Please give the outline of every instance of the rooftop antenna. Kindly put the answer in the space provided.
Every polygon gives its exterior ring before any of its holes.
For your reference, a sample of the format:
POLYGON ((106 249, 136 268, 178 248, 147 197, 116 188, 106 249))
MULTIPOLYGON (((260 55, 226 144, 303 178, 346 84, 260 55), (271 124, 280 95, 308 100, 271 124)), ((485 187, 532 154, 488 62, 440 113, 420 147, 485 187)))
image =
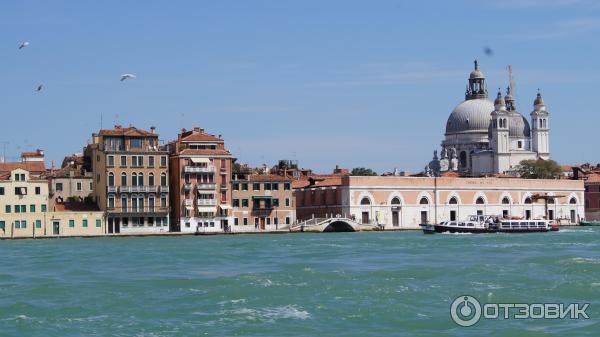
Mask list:
POLYGON ((102 130, 103 124, 103 114, 101 111, 100 116, 100 130, 102 130))
POLYGON ((509 84, 510 92, 513 97, 514 98, 516 102, 515 85, 513 77, 512 66, 512 65, 509 64, 508 66, 509 84))
POLYGON ((2 158, 1 158, 3 163, 6 162, 6 145, 10 143, 7 141, 4 141, 0 142, 0 143, 3 147, 3 151, 2 158))

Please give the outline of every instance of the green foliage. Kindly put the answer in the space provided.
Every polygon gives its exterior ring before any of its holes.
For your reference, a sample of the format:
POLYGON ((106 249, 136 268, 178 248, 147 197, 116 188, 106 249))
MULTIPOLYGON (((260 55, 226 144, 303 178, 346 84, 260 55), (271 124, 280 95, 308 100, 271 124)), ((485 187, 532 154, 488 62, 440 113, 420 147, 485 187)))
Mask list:
POLYGON ((545 160, 539 159, 537 160, 524 160, 520 162, 519 173, 522 178, 533 179, 558 179, 562 171, 560 166, 556 162, 552 160, 545 160))
POLYGON ((377 176, 378 174, 374 171, 372 169, 361 167, 356 167, 358 168, 353 168, 350 174, 350 175, 355 176, 377 176))

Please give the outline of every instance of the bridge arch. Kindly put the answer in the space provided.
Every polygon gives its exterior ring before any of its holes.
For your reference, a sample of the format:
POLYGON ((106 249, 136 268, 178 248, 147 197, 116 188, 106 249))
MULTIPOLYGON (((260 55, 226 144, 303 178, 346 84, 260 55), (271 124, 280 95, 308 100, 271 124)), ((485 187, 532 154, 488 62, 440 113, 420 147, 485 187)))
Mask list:
POLYGON ((358 230, 351 224, 345 221, 341 220, 334 220, 324 227, 323 232, 354 232, 358 230))

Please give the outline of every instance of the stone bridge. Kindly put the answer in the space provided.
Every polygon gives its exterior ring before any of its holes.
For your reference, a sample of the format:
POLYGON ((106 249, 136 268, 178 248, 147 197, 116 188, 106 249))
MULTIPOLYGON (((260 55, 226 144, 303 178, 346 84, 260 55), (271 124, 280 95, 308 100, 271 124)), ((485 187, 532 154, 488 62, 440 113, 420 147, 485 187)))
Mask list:
POLYGON ((375 230, 378 226, 370 224, 362 224, 348 218, 314 218, 295 224, 297 225, 292 226, 291 231, 314 232, 354 232, 368 230, 375 230))

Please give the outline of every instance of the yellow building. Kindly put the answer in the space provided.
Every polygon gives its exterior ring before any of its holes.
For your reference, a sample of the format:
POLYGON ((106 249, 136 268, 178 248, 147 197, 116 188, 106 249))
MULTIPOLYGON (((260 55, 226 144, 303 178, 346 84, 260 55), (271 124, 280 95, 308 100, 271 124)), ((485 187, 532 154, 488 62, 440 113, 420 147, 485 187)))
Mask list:
POLYGON ((20 163, 0 163, 0 238, 11 238, 34 237, 41 235, 44 231, 44 226, 48 208, 48 182, 44 177, 45 168, 43 162, 22 162, 20 163))

